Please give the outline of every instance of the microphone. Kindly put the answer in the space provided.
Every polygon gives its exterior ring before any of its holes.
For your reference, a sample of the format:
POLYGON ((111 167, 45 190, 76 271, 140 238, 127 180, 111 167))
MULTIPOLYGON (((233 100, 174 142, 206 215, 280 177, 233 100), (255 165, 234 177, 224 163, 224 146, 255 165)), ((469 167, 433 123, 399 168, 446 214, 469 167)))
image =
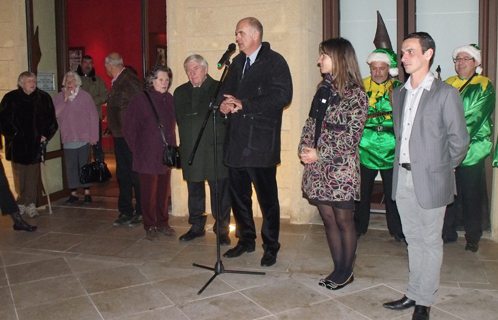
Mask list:
POLYGON ((236 45, 233 43, 231 43, 228 47, 227 49, 219 61, 217 65, 219 67, 221 67, 225 62, 225 61, 229 59, 232 54, 235 50, 236 49, 236 45))

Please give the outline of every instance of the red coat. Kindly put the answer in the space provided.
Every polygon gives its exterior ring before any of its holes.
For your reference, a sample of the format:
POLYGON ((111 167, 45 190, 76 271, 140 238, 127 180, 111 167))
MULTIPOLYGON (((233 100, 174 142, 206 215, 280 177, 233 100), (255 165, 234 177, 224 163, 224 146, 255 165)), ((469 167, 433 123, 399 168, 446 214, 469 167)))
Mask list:
MULTIPOLYGON (((164 146, 152 108, 144 92, 139 92, 132 97, 123 118, 122 127, 122 131, 124 138, 133 154, 133 171, 146 174, 164 174, 169 168, 162 164, 162 159, 164 146)), ((171 94, 167 92, 162 94, 154 90, 147 90, 155 106, 164 130, 168 145, 176 145, 176 139, 175 128, 176 124, 174 111, 173 98, 171 94)))

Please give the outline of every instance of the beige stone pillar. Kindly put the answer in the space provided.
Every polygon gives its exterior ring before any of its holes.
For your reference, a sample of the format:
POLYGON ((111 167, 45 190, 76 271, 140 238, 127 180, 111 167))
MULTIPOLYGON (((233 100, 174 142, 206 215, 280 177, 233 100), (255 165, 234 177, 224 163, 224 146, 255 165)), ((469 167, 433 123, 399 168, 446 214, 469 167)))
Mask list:
MULTIPOLYGON (((322 37, 322 0, 303 0, 261 1, 251 0, 245 1, 167 0, 168 63, 174 74, 171 92, 179 85, 187 81, 183 66, 184 59, 190 54, 197 53, 205 57, 209 63, 209 74, 215 79, 219 79, 223 70, 217 70, 216 64, 228 45, 236 40, 234 34, 237 22, 241 19, 250 16, 258 18, 263 25, 264 31, 263 41, 268 41, 273 49, 285 57, 289 65, 293 79, 294 94, 292 103, 284 112, 282 135, 282 162, 278 169, 277 175, 282 218, 288 218, 295 223, 308 223, 317 213, 316 207, 310 205, 302 198, 300 185, 303 168, 297 156, 297 146, 303 125, 308 113, 312 97, 320 80, 320 74, 316 64, 318 57, 318 46, 322 37)), ((186 184, 182 179, 180 171, 175 171, 172 180, 173 215, 187 215, 187 199, 186 184)), ((255 215, 259 215, 259 209, 255 195, 253 197, 255 215)))

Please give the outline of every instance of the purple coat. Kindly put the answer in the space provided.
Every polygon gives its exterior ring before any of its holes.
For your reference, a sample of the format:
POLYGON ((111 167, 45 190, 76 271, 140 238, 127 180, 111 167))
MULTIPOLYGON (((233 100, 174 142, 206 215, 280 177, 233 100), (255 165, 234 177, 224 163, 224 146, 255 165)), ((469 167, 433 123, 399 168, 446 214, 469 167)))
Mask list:
MULTIPOLYGON (((162 159, 164 146, 152 108, 144 92, 139 92, 132 97, 126 111, 123 116, 122 131, 124 138, 133 154, 133 171, 146 174, 164 174, 169 168, 162 164, 162 159)), ((166 138, 168 144, 177 146, 176 139, 175 128, 176 124, 174 111, 173 98, 171 94, 167 92, 162 94, 154 90, 147 90, 157 110, 166 138)))

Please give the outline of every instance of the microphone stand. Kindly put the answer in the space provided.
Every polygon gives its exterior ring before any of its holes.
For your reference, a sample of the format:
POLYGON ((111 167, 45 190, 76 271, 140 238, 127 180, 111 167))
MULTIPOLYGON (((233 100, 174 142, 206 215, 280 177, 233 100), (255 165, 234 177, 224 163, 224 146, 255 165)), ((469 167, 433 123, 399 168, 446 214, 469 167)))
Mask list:
POLYGON ((187 163, 192 165, 196 152, 211 113, 213 111, 213 141, 214 145, 213 149, 214 153, 214 162, 215 184, 214 192, 215 194, 214 201, 216 212, 212 212, 216 220, 216 234, 217 260, 214 267, 210 267, 194 263, 193 266, 213 271, 215 273, 200 290, 197 294, 200 295, 218 275, 225 273, 261 275, 265 275, 265 272, 259 272, 236 270, 227 270, 225 269, 221 260, 220 230, 220 223, 218 218, 221 211, 219 197, 219 182, 217 160, 217 140, 216 119, 219 106, 215 106, 214 103, 219 92, 230 64, 229 58, 228 57, 225 63, 225 68, 220 79, 218 86, 214 95, 211 99, 210 104, 199 133, 192 152, 187 163))

